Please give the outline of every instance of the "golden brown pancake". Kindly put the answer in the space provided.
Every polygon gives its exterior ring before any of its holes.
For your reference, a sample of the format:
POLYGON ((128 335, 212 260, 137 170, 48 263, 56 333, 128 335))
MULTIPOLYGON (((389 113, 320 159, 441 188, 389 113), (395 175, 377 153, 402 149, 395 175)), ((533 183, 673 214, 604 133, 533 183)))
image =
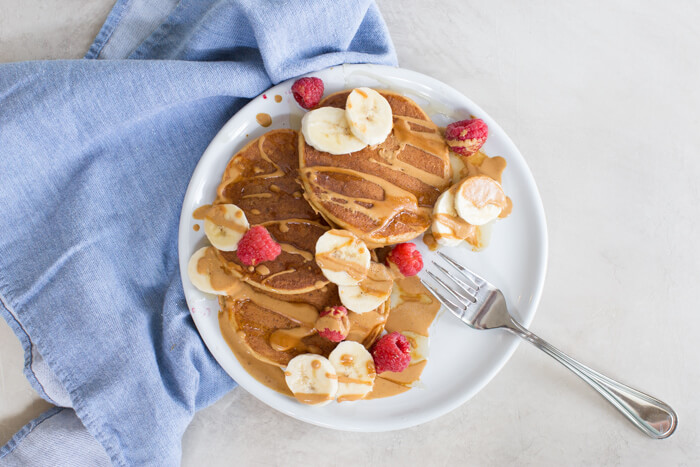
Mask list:
MULTIPOLYGON (((432 207, 440 193, 447 188, 451 180, 451 169, 447 146, 439 129, 415 102, 401 95, 387 91, 379 91, 390 103, 394 117, 393 130, 383 143, 348 154, 334 155, 314 149, 304 141, 303 135, 299 133, 300 176, 305 188, 305 195, 309 202, 330 223, 353 232, 371 248, 408 241, 423 233, 430 225, 432 207)), ((343 91, 328 96, 319 105, 344 108, 349 91, 343 91)))
POLYGON ((235 252, 219 252, 233 273, 249 284, 267 291, 282 294, 291 294, 309 292, 324 286, 329 283, 313 259, 317 239, 329 228, 321 217, 313 211, 302 195, 302 189, 298 181, 298 171, 297 132, 292 130, 273 130, 248 144, 231 159, 225 170, 215 203, 232 203, 242 209, 251 225, 263 224, 276 241, 282 245, 283 251, 275 261, 267 262, 254 268, 245 265, 239 261, 235 252))
MULTIPOLYGON (((326 307, 341 305, 337 286, 327 280, 314 260, 315 245, 319 237, 330 227, 309 205, 302 195, 302 189, 298 180, 298 134, 292 130, 273 130, 250 143, 232 157, 224 173, 215 204, 230 203, 235 204, 242 209, 251 225, 263 225, 282 247, 282 252, 275 260, 264 262, 254 267, 246 266, 239 261, 235 252, 216 251, 236 283, 228 289, 232 291, 230 296, 220 298, 221 309, 227 319, 221 322, 232 327, 252 353, 260 360, 275 365, 284 366, 296 355, 309 352, 328 355, 336 344, 318 336, 313 327, 319 313, 326 307)), ((388 316, 388 302, 373 311, 359 316, 349 312, 350 328, 349 338, 371 345, 381 332, 388 316)))

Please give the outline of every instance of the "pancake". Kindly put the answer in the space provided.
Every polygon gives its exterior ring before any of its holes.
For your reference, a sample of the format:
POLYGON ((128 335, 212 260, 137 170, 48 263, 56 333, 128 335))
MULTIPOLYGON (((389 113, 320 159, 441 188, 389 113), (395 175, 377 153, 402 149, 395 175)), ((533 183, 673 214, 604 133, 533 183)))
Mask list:
POLYGON ((275 240, 281 245, 283 250, 276 260, 259 265, 255 268, 247 266, 240 262, 235 252, 218 252, 233 274, 253 286, 269 292, 281 294, 296 294, 310 292, 330 284, 314 260, 315 242, 329 228, 324 221, 303 198, 298 178, 297 132, 292 130, 273 130, 248 144, 229 161, 217 191, 218 195, 214 204, 227 203, 235 204, 243 210, 250 225, 264 225, 275 240))
MULTIPOLYGON (((392 132, 383 143, 348 154, 334 155, 314 149, 304 141, 303 134, 299 134, 300 176, 304 186, 306 199, 329 223, 352 232, 364 241, 370 248, 409 241, 422 233, 430 226, 432 208, 439 195, 449 186, 452 174, 448 149, 440 130, 413 100, 389 91, 380 91, 390 104, 394 117, 392 132)), ((343 91, 328 96, 319 105, 344 108, 349 91, 343 91)))
MULTIPOLYGON (((254 293, 252 299, 244 292, 245 298, 224 296, 219 299, 222 313, 226 315, 226 324, 237 330, 238 337, 255 357, 262 362, 277 366, 284 366, 296 355, 307 353, 316 353, 327 357, 337 344, 318 335, 313 328, 313 322, 309 318, 317 317, 319 311, 328 306, 333 306, 339 303, 336 286, 320 289, 310 293, 296 295, 265 293, 258 295, 254 293), (292 307, 299 307, 295 311, 292 307)), ((389 305, 388 301, 375 310, 361 315, 352 312, 348 314, 351 331, 347 339, 362 343, 367 347, 371 346, 383 330, 389 315, 389 305)))
MULTIPOLYGON (((327 280, 314 260, 315 246, 318 239, 329 227, 321 216, 314 211, 302 195, 302 189, 298 180, 298 133, 292 130, 273 130, 248 144, 229 160, 217 192, 218 196, 214 204, 231 203, 242 209, 251 225, 263 225, 282 247, 282 252, 275 260, 263 262, 255 267, 245 265, 239 261, 235 252, 216 251, 217 265, 224 267, 229 283, 221 290, 227 290, 228 296, 220 297, 221 310, 226 319, 220 321, 222 326, 230 326, 234 332, 222 332, 239 340, 243 347, 261 361, 276 366, 285 366, 291 358, 302 353, 329 354, 336 344, 317 335, 314 326, 320 312, 326 307, 341 305, 337 286, 327 280)), ((370 346, 382 331, 388 316, 388 301, 372 311, 361 315, 349 312, 350 332, 348 338, 370 346)))

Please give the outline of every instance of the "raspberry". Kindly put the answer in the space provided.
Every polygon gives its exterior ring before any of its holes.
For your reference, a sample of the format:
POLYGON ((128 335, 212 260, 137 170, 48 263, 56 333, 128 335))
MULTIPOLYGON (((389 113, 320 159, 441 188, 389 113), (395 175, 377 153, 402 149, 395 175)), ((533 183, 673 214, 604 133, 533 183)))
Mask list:
POLYGON ((423 262, 421 253, 416 249, 416 245, 413 243, 403 243, 395 246, 393 250, 386 256, 386 261, 394 263, 398 268, 401 274, 407 277, 416 275, 423 268, 423 262))
POLYGON ((484 121, 476 118, 451 123, 447 126, 445 132, 445 138, 448 145, 452 151, 464 156, 469 156, 475 153, 482 147, 488 136, 488 127, 484 121))
POLYGON ((324 88, 323 82, 320 78, 312 77, 305 77, 299 79, 294 82, 291 89, 294 97, 301 107, 305 109, 312 109, 317 106, 323 96, 324 88))
POLYGON ((377 374, 387 371, 396 372, 401 372, 409 366, 411 358, 410 353, 410 344, 407 338, 402 334, 398 332, 393 332, 384 336, 374 344, 371 351, 374 361, 377 374))
POLYGON ((254 226, 247 231, 238 243, 237 252, 238 259, 243 263, 250 266, 256 265, 262 262, 274 260, 281 252, 281 247, 270 235, 264 226, 254 226))
POLYGON ((350 326, 347 309, 342 306, 336 306, 334 307, 326 307, 320 314, 316 322, 315 327, 318 331, 319 335, 333 342, 342 342, 348 335, 350 326))

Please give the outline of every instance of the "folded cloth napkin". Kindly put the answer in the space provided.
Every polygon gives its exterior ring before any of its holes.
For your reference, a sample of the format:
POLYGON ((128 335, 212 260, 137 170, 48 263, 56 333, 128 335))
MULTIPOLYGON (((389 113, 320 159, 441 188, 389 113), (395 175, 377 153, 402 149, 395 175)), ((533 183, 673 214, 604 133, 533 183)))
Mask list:
POLYGON ((182 198, 196 163, 215 133, 245 102, 279 81, 336 64, 366 62, 396 64, 393 47, 376 5, 371 0, 313 0, 301 2, 252 0, 223 1, 118 0, 84 60, 0 64, 0 312, 16 332, 26 351, 25 374, 41 396, 58 406, 27 425, 0 452, 0 465, 30 464, 71 465, 174 465, 180 462, 182 436, 195 411, 211 404, 236 385, 207 352, 193 324, 185 302, 178 268, 177 229, 182 198))

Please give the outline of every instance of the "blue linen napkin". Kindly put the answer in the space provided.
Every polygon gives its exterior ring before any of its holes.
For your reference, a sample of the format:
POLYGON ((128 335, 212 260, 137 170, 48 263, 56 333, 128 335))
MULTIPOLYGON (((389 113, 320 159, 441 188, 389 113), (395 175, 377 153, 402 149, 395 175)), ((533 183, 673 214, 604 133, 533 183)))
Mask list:
POLYGON ((177 230, 180 207, 192 171, 212 137, 241 106, 273 84, 304 73, 346 62, 396 63, 393 47, 376 5, 370 0, 284 2, 255 0, 221 1, 119 0, 84 60, 29 62, 0 65, 0 309, 25 347, 25 374, 41 396, 64 409, 53 409, 27 425, 0 452, 0 464, 95 465, 109 459, 116 465, 178 465, 181 437, 195 411, 212 404, 235 385, 206 350, 193 324, 185 302, 178 269, 177 230))

